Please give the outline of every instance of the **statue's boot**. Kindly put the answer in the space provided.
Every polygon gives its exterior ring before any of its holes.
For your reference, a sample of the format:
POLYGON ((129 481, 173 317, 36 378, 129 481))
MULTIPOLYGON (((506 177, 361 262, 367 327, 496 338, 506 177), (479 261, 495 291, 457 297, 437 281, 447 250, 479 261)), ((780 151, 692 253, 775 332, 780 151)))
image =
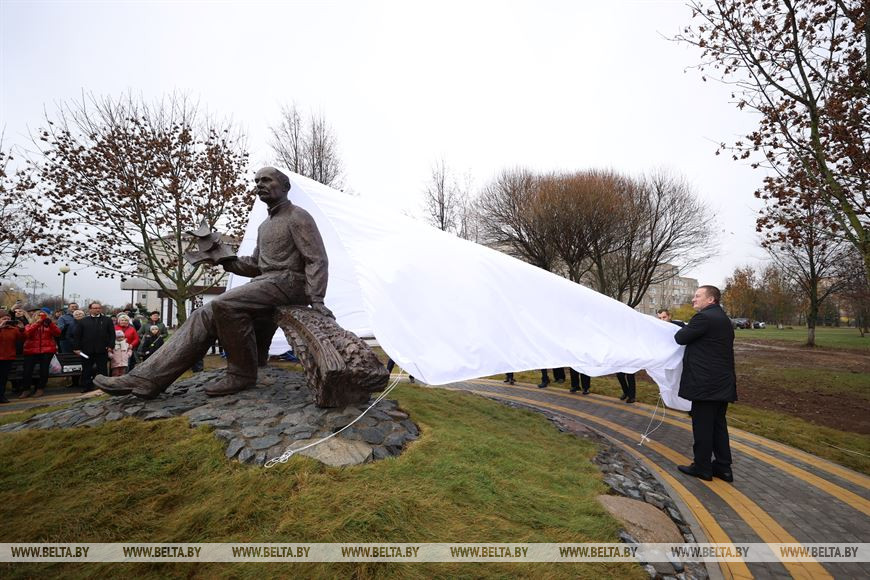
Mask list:
POLYGON ((101 375, 97 375, 94 379, 94 384, 104 392, 113 396, 121 396, 131 394, 144 399, 155 399, 163 390, 159 386, 143 378, 127 374, 122 376, 112 377, 101 375))
POLYGON ((240 392, 254 386, 256 382, 256 377, 250 378, 235 374, 228 373, 221 380, 207 385, 204 388, 205 393, 210 396, 222 396, 240 392))

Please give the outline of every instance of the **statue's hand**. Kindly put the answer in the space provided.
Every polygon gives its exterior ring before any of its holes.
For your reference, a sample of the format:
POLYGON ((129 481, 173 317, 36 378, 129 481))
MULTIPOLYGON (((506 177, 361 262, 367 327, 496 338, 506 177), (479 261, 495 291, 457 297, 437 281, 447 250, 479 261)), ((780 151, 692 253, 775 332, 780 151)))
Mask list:
POLYGON ((231 273, 235 273, 235 268, 238 263, 238 256, 230 256, 219 259, 215 265, 221 266, 225 272, 231 273))
POLYGON ((326 307, 323 302, 313 302, 311 305, 313 310, 324 316, 335 319, 335 315, 333 314, 331 310, 326 307))

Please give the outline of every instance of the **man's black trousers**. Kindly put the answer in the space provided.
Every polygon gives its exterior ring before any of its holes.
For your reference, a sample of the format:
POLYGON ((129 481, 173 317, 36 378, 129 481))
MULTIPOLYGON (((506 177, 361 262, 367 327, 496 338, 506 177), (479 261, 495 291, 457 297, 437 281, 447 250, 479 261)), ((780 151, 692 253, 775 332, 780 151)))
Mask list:
POLYGON ((692 424, 694 440, 693 450, 695 467, 704 474, 712 474, 713 468, 728 470, 732 462, 726 419, 727 401, 692 401, 692 424))
POLYGON ((89 358, 83 360, 83 367, 82 376, 80 384, 83 389, 93 389, 93 378, 98 374, 108 376, 108 353, 104 351, 100 353, 86 353, 89 358))

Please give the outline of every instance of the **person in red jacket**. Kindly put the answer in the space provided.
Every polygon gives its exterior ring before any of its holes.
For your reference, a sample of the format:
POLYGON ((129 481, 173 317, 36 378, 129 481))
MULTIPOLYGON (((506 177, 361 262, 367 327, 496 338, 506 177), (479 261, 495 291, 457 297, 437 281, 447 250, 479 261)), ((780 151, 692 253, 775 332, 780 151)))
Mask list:
POLYGON ((23 344, 25 336, 25 326, 17 321, 12 319, 7 311, 0 309, 0 403, 8 403, 9 401, 5 395, 8 376, 17 354, 17 346, 23 344))
POLYGON ((127 368, 127 372, 133 369, 137 363, 137 354, 138 348, 141 342, 141 338, 139 334, 139 329, 136 328, 133 321, 129 315, 125 313, 120 313, 117 318, 116 330, 121 330, 124 334, 131 354, 127 368))
POLYGON ((117 323, 115 326, 115 330, 121 330, 124 334, 126 341, 130 347, 130 349, 134 351, 140 345, 140 338, 137 330, 131 324, 129 316, 125 314, 120 314, 117 318, 117 323))
POLYGON ((55 340, 61 333, 59 328, 43 310, 34 311, 33 322, 25 328, 24 356, 25 354, 23 377, 27 378, 32 377, 35 365, 39 365, 39 378, 35 387, 23 392, 19 398, 26 398, 32 395, 36 397, 42 396, 48 379, 49 367, 52 357, 57 351, 57 344, 55 340))

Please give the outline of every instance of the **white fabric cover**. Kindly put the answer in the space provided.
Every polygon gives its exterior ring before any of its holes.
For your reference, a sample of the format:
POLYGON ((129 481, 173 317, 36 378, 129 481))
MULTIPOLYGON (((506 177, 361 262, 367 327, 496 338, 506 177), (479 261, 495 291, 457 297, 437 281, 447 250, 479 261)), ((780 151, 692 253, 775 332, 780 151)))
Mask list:
MULTIPOLYGON (((336 315, 338 323, 360 336, 375 336, 383 349, 402 368, 425 383, 438 385, 512 371, 570 366, 591 376, 646 370, 659 386, 666 406, 688 411, 691 403, 677 396, 684 349, 673 341, 677 326, 637 312, 613 299, 504 254, 430 227, 363 198, 353 197, 296 174, 285 171, 292 181, 290 200, 310 212, 321 231, 329 259, 329 281, 325 303, 336 315)), ((267 215, 264 203, 256 200, 238 255, 250 255, 255 245, 258 226, 267 215)), ((290 348, 279 329, 269 352, 279 355, 290 348)), ((232 275, 228 285, 231 289, 249 279, 232 275)))

